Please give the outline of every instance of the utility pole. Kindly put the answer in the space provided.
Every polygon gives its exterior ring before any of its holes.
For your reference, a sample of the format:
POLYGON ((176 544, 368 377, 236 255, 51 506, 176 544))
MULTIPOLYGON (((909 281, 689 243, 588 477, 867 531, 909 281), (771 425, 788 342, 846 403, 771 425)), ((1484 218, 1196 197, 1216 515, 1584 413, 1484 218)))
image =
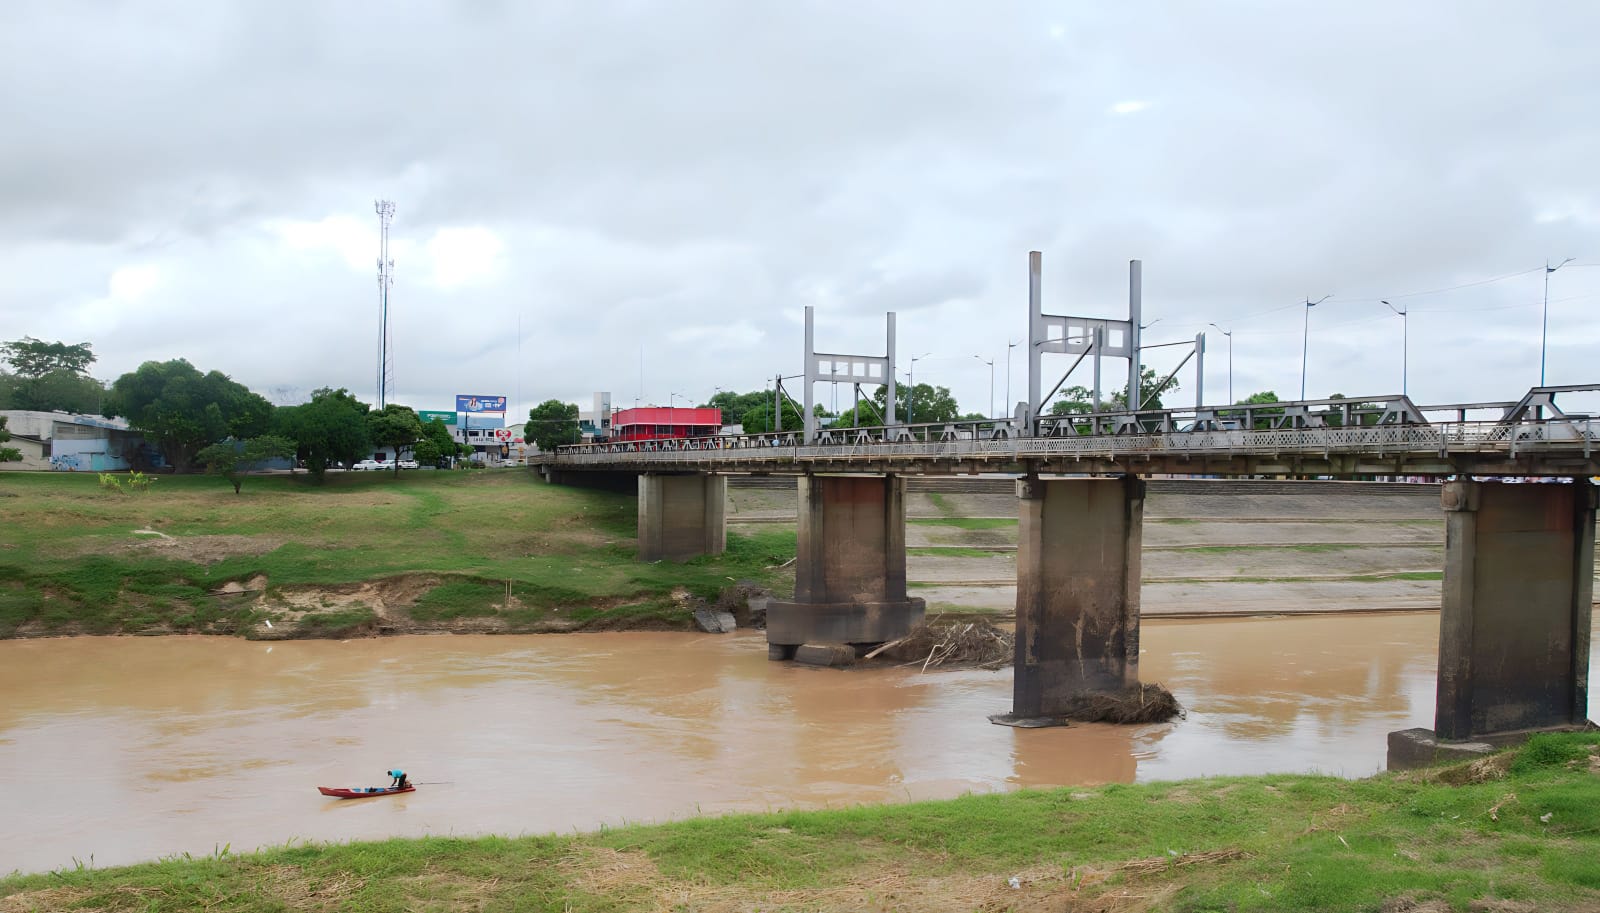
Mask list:
POLYGON ((1229 350, 1228 371, 1228 405, 1234 405, 1233 374, 1232 345, 1232 331, 1223 328, 1219 325, 1213 322, 1208 325, 1215 327, 1227 337, 1229 350))
POLYGON ((394 381, 393 356, 391 349, 388 320, 389 302, 389 291, 393 284, 394 261, 389 257, 389 228, 395 213, 395 204, 391 201, 379 200, 374 203, 380 226, 380 252, 377 260, 379 295, 379 327, 377 381, 377 406, 380 411, 386 406, 389 389, 394 381))
POLYGON ((1306 374, 1308 347, 1309 317, 1310 309, 1324 301, 1332 295, 1326 295, 1314 302, 1307 297, 1305 301, 1305 314, 1303 334, 1302 373, 1300 395, 1299 399, 1304 401, 1306 393, 1306 374))
POLYGON ((1008 410, 1007 417, 1011 418, 1014 407, 1014 403, 1011 399, 1011 351, 1020 343, 1008 341, 1006 366, 1007 368, 1006 401, 1008 410))
POLYGON ((1402 388, 1402 396, 1408 396, 1407 384, 1408 364, 1408 309, 1396 309, 1387 299, 1380 301, 1403 319, 1402 388))
POLYGON ((1546 386, 1546 355, 1548 316, 1549 275, 1575 259, 1568 257, 1555 267, 1551 267, 1547 258, 1544 274, 1544 289, 1541 334, 1541 354, 1540 387, 1546 386))
POLYGON ((973 357, 989 366, 991 376, 989 406, 986 416, 992 420, 994 409, 994 359, 983 359, 982 356, 974 354, 973 357))

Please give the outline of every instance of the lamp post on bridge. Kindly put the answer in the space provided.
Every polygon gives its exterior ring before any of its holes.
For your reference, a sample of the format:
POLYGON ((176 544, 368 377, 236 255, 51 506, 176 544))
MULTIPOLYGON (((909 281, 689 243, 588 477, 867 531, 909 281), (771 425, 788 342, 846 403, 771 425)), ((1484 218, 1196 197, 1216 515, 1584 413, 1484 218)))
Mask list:
POLYGON ((1305 400, 1307 358, 1308 352, 1309 318, 1310 309, 1328 299, 1331 295, 1325 295, 1314 302, 1307 297, 1305 301, 1302 364, 1302 374, 1300 396, 1300 400, 1305 400))
POLYGON ((1008 411, 1007 415, 1008 419, 1013 415, 1014 403, 1011 399, 1011 352, 1020 342, 1008 342, 1006 366, 1007 370, 1006 398, 1008 411))
POLYGON ((1228 405, 1234 405, 1233 379, 1232 344, 1232 331, 1223 328, 1214 322, 1209 324, 1223 333, 1228 340, 1229 355, 1228 362, 1228 405))
POLYGON ((1402 396, 1408 396, 1407 386, 1408 362, 1408 309, 1399 309, 1386 300, 1380 302, 1403 318, 1403 347, 1402 370, 1402 396))
POLYGON ((1550 266, 1547 259, 1544 274, 1544 284, 1543 305, 1541 327, 1541 356, 1540 387, 1545 386, 1546 378, 1546 352, 1548 317, 1548 307, 1549 275, 1575 259, 1570 256, 1554 267, 1550 266))
POLYGON ((984 359, 982 356, 974 354, 972 357, 988 365, 991 377, 989 407, 986 415, 988 419, 993 420, 994 390, 994 359, 984 359))
POLYGON ((914 400, 915 390, 914 375, 915 363, 932 355, 926 352, 910 359, 910 369, 908 375, 907 400, 907 424, 914 424, 914 400))

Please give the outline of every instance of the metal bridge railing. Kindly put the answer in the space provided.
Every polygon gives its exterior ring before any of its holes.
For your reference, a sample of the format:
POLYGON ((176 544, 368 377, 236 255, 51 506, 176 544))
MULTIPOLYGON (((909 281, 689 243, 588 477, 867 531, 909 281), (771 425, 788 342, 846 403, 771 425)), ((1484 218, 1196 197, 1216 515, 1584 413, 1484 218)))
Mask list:
POLYGON ((546 462, 575 465, 648 463, 765 462, 779 463, 819 460, 1014 460, 1057 457, 1114 459, 1119 457, 1171 455, 1347 455, 1501 453, 1514 457, 1521 453, 1580 450, 1587 459, 1600 444, 1600 425, 1590 418, 1565 416, 1559 419, 1504 421, 1455 421, 1409 424, 1213 429, 1191 424, 1187 430, 1125 431, 1118 433, 1079 433, 1022 437, 1000 422, 940 423, 822 433, 816 443, 803 444, 797 432, 574 445, 542 458, 546 462))

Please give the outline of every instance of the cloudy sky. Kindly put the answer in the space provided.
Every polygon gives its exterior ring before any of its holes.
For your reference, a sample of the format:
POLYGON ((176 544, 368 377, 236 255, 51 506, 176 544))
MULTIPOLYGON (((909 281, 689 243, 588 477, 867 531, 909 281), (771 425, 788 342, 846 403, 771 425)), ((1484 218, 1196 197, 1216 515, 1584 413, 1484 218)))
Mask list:
MULTIPOLYGON (((917 354, 916 379, 949 385, 967 410, 988 411, 993 359, 996 409, 1005 409, 1007 344, 1025 338, 1027 251, 1042 250, 1048 312, 1124 318, 1128 260, 1144 260, 1146 342, 1178 341, 1208 330, 1207 401, 1226 398, 1229 342, 1208 324, 1233 329, 1234 392, 1299 393, 1304 300, 1332 296, 1310 311, 1308 396, 1398 391, 1403 323, 1379 299, 1410 309, 1409 392, 1421 403, 1515 398, 1538 380, 1544 262, 1577 258, 1550 278, 1549 382, 1600 381, 1600 54, 1600 5, 1589 2, 1116 3, 564 2, 389 3, 13 0, 0 6, 0 336, 92 341, 107 379, 152 359, 185 358, 285 403, 326 385, 374 396, 377 328, 375 197, 394 200, 392 318, 399 402, 448 409, 455 392, 578 401, 608 389, 617 405, 707 398, 716 387, 746 391, 801 368, 803 306, 816 306, 821 350, 881 353, 885 310, 898 312, 900 363, 917 354)), ((1012 398, 1027 389, 1022 346, 1012 355, 1012 398)), ((1147 358, 1165 373, 1182 353, 1170 346, 1147 358)), ((1049 356, 1046 389, 1071 362, 1049 356)))

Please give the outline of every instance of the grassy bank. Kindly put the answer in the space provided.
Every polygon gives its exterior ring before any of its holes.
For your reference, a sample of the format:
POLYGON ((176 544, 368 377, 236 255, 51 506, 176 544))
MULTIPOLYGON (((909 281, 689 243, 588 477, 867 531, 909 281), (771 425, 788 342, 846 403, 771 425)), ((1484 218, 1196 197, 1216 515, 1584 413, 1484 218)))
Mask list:
POLYGON ((334 473, 319 487, 304 475, 251 478, 239 495, 214 478, 165 476, 143 494, 105 490, 91 474, 7 473, 0 480, 0 636, 64 633, 248 632, 253 636, 335 636, 383 631, 447 630, 522 631, 601 627, 678 626, 688 623, 681 592, 711 598, 736 579, 785 588, 776 566, 794 554, 794 532, 781 530, 729 534, 727 554, 680 564, 635 562, 636 501, 626 496, 544 485, 521 471, 334 473))
POLYGON ((406 840, 321 847, 290 847, 242 856, 184 859, 106 871, 83 869, 0 881, 0 910, 509 910, 1140 911, 1149 910, 1510 911, 1593 910, 1600 901, 1600 737, 1590 734, 1540 737, 1520 751, 1441 772, 1386 774, 1360 781, 1308 776, 1266 776, 974 796, 947 802, 703 819, 572 836, 406 840))

